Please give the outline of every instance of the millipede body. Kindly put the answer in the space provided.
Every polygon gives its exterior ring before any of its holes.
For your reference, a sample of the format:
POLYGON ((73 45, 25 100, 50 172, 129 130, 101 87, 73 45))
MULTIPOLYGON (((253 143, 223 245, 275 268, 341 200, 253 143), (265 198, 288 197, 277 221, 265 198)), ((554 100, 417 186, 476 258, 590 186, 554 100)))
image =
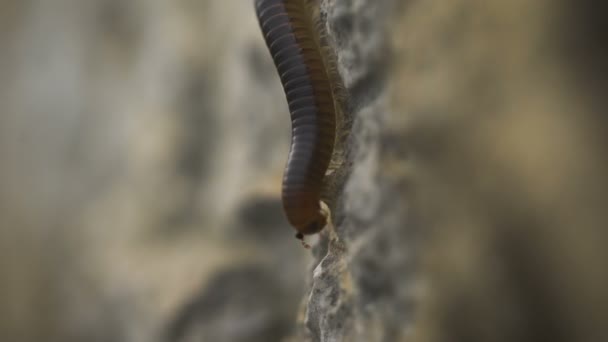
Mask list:
POLYGON ((291 147, 282 183, 282 200, 285 213, 289 222, 298 232, 296 236, 302 240, 305 235, 318 233, 327 224, 329 212, 322 205, 320 196, 324 177, 332 157, 336 132, 336 109, 327 63, 322 51, 323 46, 318 29, 318 24, 312 14, 314 4, 309 0, 255 0, 256 12, 262 32, 280 77, 286 96, 291 117, 292 129, 291 147))

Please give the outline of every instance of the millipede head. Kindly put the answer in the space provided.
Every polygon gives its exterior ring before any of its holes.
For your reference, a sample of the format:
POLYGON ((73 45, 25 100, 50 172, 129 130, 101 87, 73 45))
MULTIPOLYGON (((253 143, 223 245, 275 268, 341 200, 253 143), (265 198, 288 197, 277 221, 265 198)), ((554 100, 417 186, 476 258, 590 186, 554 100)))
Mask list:
POLYGON ((327 216, 325 216, 320 212, 318 216, 308 223, 307 224, 297 228, 299 232, 299 234, 306 235, 310 235, 315 234, 319 232, 326 226, 327 222, 327 216))
POLYGON ((298 239, 301 240, 302 246, 307 249, 309 249, 312 247, 304 241, 304 235, 302 233, 298 233, 294 236, 298 239))
POLYGON ((302 241, 302 245, 306 248, 311 248, 304 240, 305 235, 310 235, 315 234, 319 232, 327 225, 329 218, 329 210, 324 202, 321 202, 319 210, 315 218, 306 224, 295 228, 299 231, 295 236, 298 239, 302 241))

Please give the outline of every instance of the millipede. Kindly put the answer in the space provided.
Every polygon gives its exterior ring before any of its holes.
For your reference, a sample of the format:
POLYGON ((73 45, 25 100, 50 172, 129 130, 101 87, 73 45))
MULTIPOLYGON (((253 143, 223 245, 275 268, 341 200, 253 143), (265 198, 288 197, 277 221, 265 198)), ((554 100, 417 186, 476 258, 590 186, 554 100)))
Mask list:
POLYGON ((289 222, 297 231, 296 238, 300 239, 305 247, 309 247, 304 241, 304 236, 320 232, 329 221, 329 210, 321 198, 324 177, 332 158, 336 136, 336 109, 335 98, 336 86, 332 81, 332 62, 324 51, 327 47, 318 15, 318 4, 313 0, 254 0, 256 13, 262 33, 279 75, 286 97, 291 118, 292 134, 290 150, 282 184, 282 201, 284 211, 289 222))

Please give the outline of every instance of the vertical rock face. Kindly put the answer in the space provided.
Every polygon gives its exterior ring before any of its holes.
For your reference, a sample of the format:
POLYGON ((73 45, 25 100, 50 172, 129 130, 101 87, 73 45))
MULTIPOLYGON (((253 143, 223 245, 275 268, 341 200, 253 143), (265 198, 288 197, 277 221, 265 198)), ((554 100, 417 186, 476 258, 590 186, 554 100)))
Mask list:
POLYGON ((608 285, 606 213, 608 198, 605 103, 607 52, 600 33, 606 31, 603 6, 588 1, 457 1, 320 0, 322 18, 347 92, 345 160, 332 177, 332 224, 317 237, 311 252, 301 248, 281 212, 280 181, 289 146, 289 117, 280 84, 248 1, 180 1, 58 0, 43 2, 5 2, 0 5, 0 77, 0 303, 0 341, 8 341, 506 341, 605 341, 608 285))
POLYGON ((392 145, 387 143, 391 138, 386 132, 386 121, 391 112, 388 106, 388 82, 390 53, 387 24, 397 6, 394 1, 328 1, 322 3, 328 32, 337 53, 341 75, 348 94, 346 116, 352 128, 347 142, 344 185, 337 196, 337 207, 332 214, 334 225, 321 233, 321 239, 313 252, 312 277, 298 340, 327 341, 392 341, 406 337, 411 321, 411 314, 415 236, 413 229, 405 228, 408 218, 404 197, 403 176, 382 167, 383 152, 392 145))

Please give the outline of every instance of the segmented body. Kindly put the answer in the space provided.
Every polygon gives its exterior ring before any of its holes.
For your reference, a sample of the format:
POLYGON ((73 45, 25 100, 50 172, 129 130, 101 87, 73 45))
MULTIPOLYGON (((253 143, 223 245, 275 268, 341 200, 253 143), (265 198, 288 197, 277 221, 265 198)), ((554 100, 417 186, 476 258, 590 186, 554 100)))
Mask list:
POLYGON ((291 146, 282 186, 282 199, 284 210, 289 222, 298 232, 297 237, 301 239, 303 235, 317 233, 326 225, 328 213, 321 206, 320 197, 323 180, 331 159, 336 132, 336 113, 332 89, 326 63, 323 57, 321 43, 309 10, 310 0, 255 0, 256 11, 262 32, 275 64, 285 92, 291 116, 292 128, 291 146))

